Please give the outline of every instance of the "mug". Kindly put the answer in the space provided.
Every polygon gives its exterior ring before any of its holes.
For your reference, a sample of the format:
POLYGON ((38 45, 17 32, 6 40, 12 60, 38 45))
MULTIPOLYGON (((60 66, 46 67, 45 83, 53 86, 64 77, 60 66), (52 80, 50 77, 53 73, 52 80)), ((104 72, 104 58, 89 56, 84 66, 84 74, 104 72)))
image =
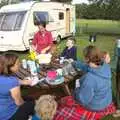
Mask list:
POLYGON ((61 69, 57 69, 56 71, 59 76, 62 76, 63 74, 63 70, 61 69))

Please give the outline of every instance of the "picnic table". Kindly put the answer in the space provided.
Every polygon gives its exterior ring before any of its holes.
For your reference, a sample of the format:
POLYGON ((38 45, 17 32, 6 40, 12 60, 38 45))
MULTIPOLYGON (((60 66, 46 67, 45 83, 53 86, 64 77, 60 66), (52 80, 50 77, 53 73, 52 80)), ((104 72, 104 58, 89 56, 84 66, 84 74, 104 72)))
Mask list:
MULTIPOLYGON (((55 89, 60 88, 62 88, 64 91, 65 95, 70 95, 72 94, 70 89, 69 84, 78 78, 80 78, 83 74, 84 73, 80 71, 78 72, 77 70, 76 74, 70 74, 63 76, 64 78, 64 82, 61 83, 56 85, 52 85, 46 82, 44 83, 40 82, 40 83, 32 87, 36 87, 36 86, 40 88, 38 89, 42 89, 45 90, 45 89, 49 90, 53 88, 55 89)), ((57 62, 53 60, 52 60, 50 64, 46 65, 40 65, 40 72, 39 70, 38 75, 39 79, 46 77, 47 72, 48 70, 61 68, 64 66, 62 65, 57 61, 57 62)), ((18 73, 16 73, 17 77, 21 79, 23 79, 28 76, 30 76, 31 72, 26 69, 25 69, 21 66, 18 73)))

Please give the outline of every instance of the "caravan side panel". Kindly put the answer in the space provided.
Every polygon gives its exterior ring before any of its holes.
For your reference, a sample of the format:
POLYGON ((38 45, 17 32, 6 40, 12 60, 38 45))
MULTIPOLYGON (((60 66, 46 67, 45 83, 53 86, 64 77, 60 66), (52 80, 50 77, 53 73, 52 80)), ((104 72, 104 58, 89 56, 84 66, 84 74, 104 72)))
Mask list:
POLYGON ((20 3, 22 4, 17 4, 5 6, 4 7, 0 9, 0 20, 1 24, 0 29, 0 51, 15 50, 19 51, 23 51, 29 48, 25 42, 24 43, 23 37, 24 31, 26 24, 26 22, 28 18, 29 10, 31 6, 34 3, 32 2, 24 4, 20 3))

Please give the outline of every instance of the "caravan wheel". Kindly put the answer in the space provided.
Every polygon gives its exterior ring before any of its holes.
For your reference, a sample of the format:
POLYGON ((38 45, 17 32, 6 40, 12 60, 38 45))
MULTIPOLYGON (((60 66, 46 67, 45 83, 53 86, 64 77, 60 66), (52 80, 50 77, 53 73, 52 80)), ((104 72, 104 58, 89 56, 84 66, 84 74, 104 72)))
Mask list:
POLYGON ((56 42, 59 43, 60 43, 61 39, 61 38, 60 34, 58 37, 57 35, 56 42))

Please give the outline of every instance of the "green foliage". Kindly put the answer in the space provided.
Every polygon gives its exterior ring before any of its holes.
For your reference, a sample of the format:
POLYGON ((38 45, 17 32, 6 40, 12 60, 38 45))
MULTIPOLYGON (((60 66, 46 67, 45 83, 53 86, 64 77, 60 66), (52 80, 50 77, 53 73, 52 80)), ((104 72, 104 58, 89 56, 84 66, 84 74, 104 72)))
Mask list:
POLYGON ((78 5, 76 6, 77 10, 76 15, 77 13, 77 18, 81 18, 82 16, 82 18, 93 19, 106 19, 115 20, 119 20, 120 18, 120 13, 119 15, 120 7, 120 0, 89 0, 90 4, 86 5, 88 4, 84 4, 78 5), (83 8, 87 8, 84 10, 83 12, 83 8))
POLYGON ((4 1, 2 0, 0 4, 0 8, 5 5, 7 5, 7 1, 4 1))

